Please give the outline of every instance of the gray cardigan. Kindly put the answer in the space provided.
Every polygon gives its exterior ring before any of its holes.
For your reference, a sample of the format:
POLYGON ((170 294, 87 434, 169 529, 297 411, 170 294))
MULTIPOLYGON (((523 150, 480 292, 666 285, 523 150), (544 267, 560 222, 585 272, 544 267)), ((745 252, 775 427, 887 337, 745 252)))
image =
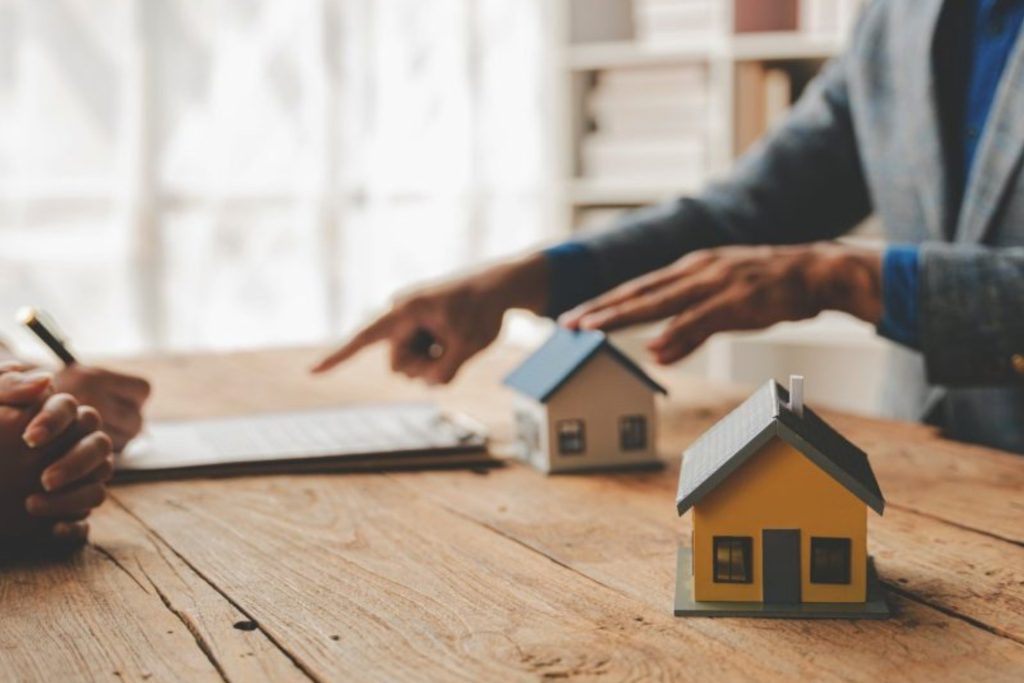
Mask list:
POLYGON ((1024 72, 1024 40, 1018 40, 1006 66, 978 151, 958 216, 948 201, 931 48, 943 0, 876 0, 865 8, 846 52, 831 63, 810 86, 785 123, 738 161, 730 175, 698 195, 632 214, 612 230, 584 239, 597 258, 605 288, 665 265, 693 249, 726 244, 799 243, 840 237, 873 212, 880 218, 890 242, 921 244, 919 307, 921 351, 898 350, 888 377, 884 403, 892 417, 930 420, 941 424, 949 435, 1024 453, 1024 373, 1014 368, 1013 356, 1024 353, 1024 72))

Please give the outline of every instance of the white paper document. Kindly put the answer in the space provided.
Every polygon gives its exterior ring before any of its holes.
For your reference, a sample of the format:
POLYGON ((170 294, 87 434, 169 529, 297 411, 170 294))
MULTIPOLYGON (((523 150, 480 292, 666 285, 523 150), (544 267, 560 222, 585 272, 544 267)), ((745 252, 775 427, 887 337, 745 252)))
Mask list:
POLYGON ((212 419, 155 422, 118 457, 116 469, 125 479, 146 472, 183 470, 193 468, 266 470, 266 465, 276 465, 275 471, 333 463, 340 470, 348 463, 359 469, 388 466, 392 461, 400 465, 421 463, 425 466, 443 465, 446 461, 487 460, 485 430, 463 416, 446 412, 431 404, 411 403, 354 406, 329 409, 212 419))

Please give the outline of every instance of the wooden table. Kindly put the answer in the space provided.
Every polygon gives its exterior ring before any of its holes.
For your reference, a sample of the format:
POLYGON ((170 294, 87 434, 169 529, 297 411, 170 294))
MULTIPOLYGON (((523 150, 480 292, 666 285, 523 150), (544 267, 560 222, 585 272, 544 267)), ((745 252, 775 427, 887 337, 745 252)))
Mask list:
MULTIPOLYGON (((671 612, 676 545, 688 536, 689 520, 676 517, 673 500, 680 451, 743 395, 660 372, 673 393, 662 414, 660 449, 670 466, 660 473, 546 477, 517 464, 491 471, 253 477, 119 486, 95 517, 92 545, 66 561, 25 562, 0 568, 0 680, 337 681, 506 680, 857 681, 1024 681, 1024 458, 942 440, 925 427, 836 415, 833 422, 869 453, 889 505, 884 517, 870 520, 870 547, 898 615, 883 622, 676 619, 671 612)), ((382 355, 372 353, 327 379, 312 380, 304 374, 315 353, 296 350, 225 355, 158 358, 122 364, 154 378, 153 417, 178 417, 335 404, 342 401, 420 396, 426 391, 387 375, 382 355)), ((492 427, 499 446, 510 436, 509 396, 495 382, 522 354, 499 348, 471 365, 454 387, 437 392, 436 398, 469 411, 492 427)))

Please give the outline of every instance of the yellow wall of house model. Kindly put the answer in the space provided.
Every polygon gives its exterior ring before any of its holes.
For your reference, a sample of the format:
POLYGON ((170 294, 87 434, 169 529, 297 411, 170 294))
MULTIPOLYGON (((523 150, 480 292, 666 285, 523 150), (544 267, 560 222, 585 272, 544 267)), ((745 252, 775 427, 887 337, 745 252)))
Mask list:
POLYGON ((862 602, 866 600, 866 539, 867 505, 805 456, 781 439, 775 438, 693 507, 694 598, 700 601, 762 601, 762 529, 799 529, 801 533, 800 561, 802 602, 862 602), (847 585, 815 584, 810 583, 810 545, 812 536, 851 538, 851 583, 847 585), (752 584, 713 583, 713 536, 746 536, 752 539, 752 584))

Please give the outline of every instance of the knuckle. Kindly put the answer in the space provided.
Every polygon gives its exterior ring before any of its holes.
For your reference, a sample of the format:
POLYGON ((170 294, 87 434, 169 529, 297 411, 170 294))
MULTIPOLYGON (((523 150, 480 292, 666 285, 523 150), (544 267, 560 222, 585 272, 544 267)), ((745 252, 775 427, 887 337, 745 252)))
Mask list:
POLYGON ((652 281, 646 280, 641 280, 622 286, 615 294, 622 297, 634 297, 640 295, 649 290, 653 285, 652 281))
POLYGON ((95 407, 88 405, 78 406, 78 419, 82 422, 84 426, 88 427, 92 426, 94 428, 100 424, 101 420, 101 416, 99 412, 95 407))
POLYGON ((58 393, 52 397, 53 402, 63 408, 77 409, 79 405, 78 399, 69 393, 58 393))
POLYGON ((720 248, 706 248, 694 252, 689 256, 683 259, 688 259, 690 264, 697 265, 707 264, 715 260, 720 254, 720 248))
POLYGON ((644 302, 640 308, 641 313, 649 315, 655 315, 669 312, 673 306, 672 298, 666 295, 661 295, 651 298, 644 302))

